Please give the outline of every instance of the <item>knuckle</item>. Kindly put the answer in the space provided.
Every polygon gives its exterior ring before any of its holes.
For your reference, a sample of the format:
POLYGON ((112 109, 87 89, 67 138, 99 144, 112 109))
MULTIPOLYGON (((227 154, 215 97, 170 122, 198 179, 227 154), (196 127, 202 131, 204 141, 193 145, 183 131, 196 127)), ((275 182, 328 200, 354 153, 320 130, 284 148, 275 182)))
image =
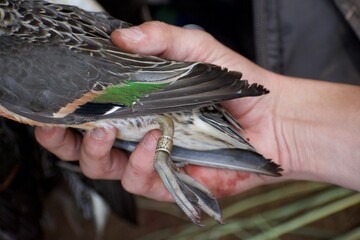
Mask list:
POLYGON ((96 170, 97 171, 90 170, 88 169, 84 169, 82 170, 84 175, 89 178, 92 179, 100 179, 104 176, 103 175, 101 172, 96 170))
POLYGON ((92 142, 83 142, 82 149, 84 158, 86 158, 94 160, 101 160, 109 157, 111 149, 107 145, 91 143, 92 142))
POLYGON ((141 192, 132 181, 128 181, 125 177, 121 182, 124 189, 129 192, 135 194, 139 194, 141 192))
POLYGON ((164 36, 168 33, 170 29, 169 25, 163 22, 159 21, 152 21, 150 22, 144 23, 145 28, 144 31, 152 34, 146 34, 153 37, 154 40, 162 40, 157 38, 160 36, 164 36))
POLYGON ((86 177, 93 179, 106 179, 109 174, 110 170, 107 164, 103 162, 98 162, 97 164, 93 165, 86 165, 86 167, 81 166, 82 171, 86 177))
POLYGON ((106 154, 107 153, 100 150, 101 148, 97 151, 97 147, 95 147, 84 144, 83 147, 83 154, 84 158, 87 158, 93 161, 101 160, 101 159, 105 158, 106 154))
POLYGON ((147 175, 147 173, 144 168, 143 163, 142 165, 141 161, 137 161, 133 159, 130 159, 129 164, 131 168, 132 174, 136 177, 140 177, 146 175, 147 175))
POLYGON ((169 25, 161 21, 156 20, 154 21, 153 21, 145 23, 146 24, 151 27, 157 29, 164 31, 167 30, 169 25))
POLYGON ((87 156, 83 156, 80 160, 80 165, 83 172, 87 177, 94 179, 108 179, 111 175, 112 171, 112 167, 111 160, 106 156, 97 158, 93 156, 91 158, 85 157, 87 156))

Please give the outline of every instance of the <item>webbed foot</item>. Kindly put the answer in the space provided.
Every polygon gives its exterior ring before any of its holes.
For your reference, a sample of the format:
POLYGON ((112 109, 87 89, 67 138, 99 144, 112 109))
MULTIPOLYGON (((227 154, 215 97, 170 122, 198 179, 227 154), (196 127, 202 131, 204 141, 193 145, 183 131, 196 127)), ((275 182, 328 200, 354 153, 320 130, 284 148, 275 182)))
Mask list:
POLYGON ((211 216, 217 221, 222 223, 222 218, 220 209, 216 199, 211 192, 193 178, 180 171, 170 158, 172 147, 172 141, 174 129, 172 119, 164 116, 161 116, 156 119, 160 126, 163 135, 159 138, 155 156, 154 165, 157 172, 177 204, 190 219, 196 224, 201 225, 200 221, 201 219, 201 210, 202 210, 211 216))

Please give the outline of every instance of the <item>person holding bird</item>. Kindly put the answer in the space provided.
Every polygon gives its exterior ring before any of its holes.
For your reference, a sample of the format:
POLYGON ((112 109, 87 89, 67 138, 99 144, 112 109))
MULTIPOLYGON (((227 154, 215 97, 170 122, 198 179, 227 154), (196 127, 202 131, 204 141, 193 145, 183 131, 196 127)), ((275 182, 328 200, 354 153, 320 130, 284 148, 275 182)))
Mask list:
MULTIPOLYGON (((227 67, 229 70, 242 71, 245 79, 262 84, 270 90, 270 94, 263 98, 237 99, 225 102, 222 104, 246 130, 245 137, 265 156, 280 164, 284 170, 281 179, 235 171, 194 166, 186 166, 184 171, 205 185, 217 196, 227 196, 236 194, 259 185, 288 180, 308 180, 332 183, 356 190, 360 190, 358 170, 360 169, 360 138, 360 87, 356 86, 289 77, 270 72, 258 66, 220 43, 209 34, 201 30, 187 29, 171 26, 161 22, 148 22, 138 26, 114 31, 111 36, 112 42, 117 46, 127 51, 158 56, 185 61, 202 61, 227 67)), ((123 186, 130 192, 158 200, 169 201, 173 199, 163 186, 153 167, 153 159, 157 140, 160 136, 159 131, 153 130, 146 135, 130 156, 119 150, 112 147, 116 134, 116 129, 95 129, 82 138, 67 129, 57 128, 37 128, 36 133, 38 141, 46 148, 64 160, 80 159, 82 169, 87 176, 94 178, 121 179, 123 186)))
POLYGON ((201 225, 201 210, 222 223, 221 211, 216 200, 217 196, 232 195, 261 184, 292 179, 301 179, 325 181, 356 189, 359 152, 357 134, 359 122, 359 87, 288 77, 265 70, 221 44, 205 31, 175 27, 159 22, 150 22, 134 27, 105 13, 91 13, 72 6, 49 3, 41 0, 5 0, 0 3, 0 114, 10 119, 37 126, 36 135, 39 143, 65 161, 79 160, 81 169, 88 177, 98 179, 119 179, 127 191, 160 200, 174 200, 187 216, 195 223, 201 225), (123 150, 133 153, 129 157, 123 150), (342 164, 345 158, 349 161, 346 165, 342 164), (340 172, 338 166, 345 166, 340 172))
POLYGON ((52 3, 40 0, 4 0, 0 4, 0 115, 25 124, 47 127, 69 127, 83 134, 101 126, 107 130, 117 128, 115 147, 131 152, 146 133, 152 130, 159 130, 161 134, 157 140, 153 165, 162 182, 176 203, 195 224, 201 224, 201 211, 205 212, 221 223, 222 219, 221 210, 215 197, 208 189, 181 169, 188 164, 237 170, 273 176, 281 176, 282 169, 280 165, 265 157, 241 134, 246 131, 228 111, 218 103, 227 100, 246 97, 260 97, 270 92, 263 85, 243 79, 240 71, 230 71, 223 67, 199 61, 179 61, 142 54, 131 53, 115 47, 111 41, 110 36, 115 29, 131 27, 129 23, 116 19, 105 13, 89 12, 74 6, 52 3))

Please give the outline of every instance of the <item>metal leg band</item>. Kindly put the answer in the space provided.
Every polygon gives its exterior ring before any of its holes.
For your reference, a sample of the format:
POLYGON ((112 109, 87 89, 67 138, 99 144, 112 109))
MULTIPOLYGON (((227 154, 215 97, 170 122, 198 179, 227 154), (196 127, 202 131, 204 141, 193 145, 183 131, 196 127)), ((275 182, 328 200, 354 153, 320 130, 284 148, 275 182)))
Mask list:
POLYGON ((170 156, 173 146, 173 141, 171 137, 167 136, 161 136, 158 141, 156 149, 155 153, 156 152, 160 151, 168 153, 170 156))

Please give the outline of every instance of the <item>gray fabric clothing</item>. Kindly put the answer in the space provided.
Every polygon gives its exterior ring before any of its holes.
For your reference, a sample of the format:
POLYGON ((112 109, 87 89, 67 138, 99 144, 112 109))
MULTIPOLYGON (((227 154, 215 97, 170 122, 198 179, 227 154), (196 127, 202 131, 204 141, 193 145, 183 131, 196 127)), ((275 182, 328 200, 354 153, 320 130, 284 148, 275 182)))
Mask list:
POLYGON ((270 70, 287 75, 293 76, 360 85, 360 1, 356 0, 345 1, 313 0, 254 0, 254 22, 256 54, 258 64, 270 70))

